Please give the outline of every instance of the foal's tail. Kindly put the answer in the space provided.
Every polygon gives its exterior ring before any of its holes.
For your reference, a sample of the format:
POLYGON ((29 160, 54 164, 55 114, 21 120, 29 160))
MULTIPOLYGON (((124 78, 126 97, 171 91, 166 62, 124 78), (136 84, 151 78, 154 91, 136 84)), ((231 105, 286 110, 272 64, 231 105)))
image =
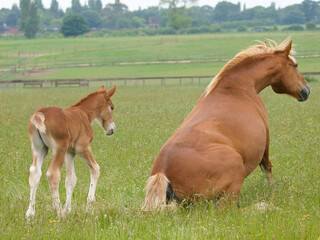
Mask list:
POLYGON ((162 173, 158 173, 152 176, 147 180, 146 193, 144 205, 142 208, 145 211, 159 210, 163 209, 166 205, 166 194, 169 183, 169 181, 166 176, 162 173))
POLYGON ((44 114, 41 112, 38 111, 34 113, 31 118, 30 121, 39 131, 41 133, 46 133, 46 127, 44 122, 45 118, 44 114))

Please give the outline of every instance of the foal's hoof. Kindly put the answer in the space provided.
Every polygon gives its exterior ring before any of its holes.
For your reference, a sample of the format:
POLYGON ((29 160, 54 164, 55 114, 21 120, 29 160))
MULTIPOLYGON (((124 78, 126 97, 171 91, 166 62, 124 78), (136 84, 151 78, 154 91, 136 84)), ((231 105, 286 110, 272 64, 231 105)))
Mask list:
POLYGON ((33 209, 28 209, 25 216, 28 222, 29 221, 35 216, 35 210, 33 209))
POLYGON ((86 213, 89 214, 93 215, 94 213, 94 202, 89 202, 91 203, 87 203, 86 209, 86 213))

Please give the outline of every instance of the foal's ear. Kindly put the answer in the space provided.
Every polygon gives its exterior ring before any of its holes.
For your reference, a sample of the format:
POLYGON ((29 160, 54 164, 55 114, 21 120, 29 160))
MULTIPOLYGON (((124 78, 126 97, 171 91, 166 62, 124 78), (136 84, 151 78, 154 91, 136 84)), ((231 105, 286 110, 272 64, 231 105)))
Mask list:
POLYGON ((284 51, 284 52, 286 55, 290 55, 291 50, 292 46, 292 40, 290 40, 289 44, 287 46, 284 51))
POLYGON ((111 97, 113 96, 116 90, 116 85, 114 85, 114 87, 107 91, 108 96, 111 97))
POLYGON ((103 85, 97 90, 100 92, 105 91, 104 85, 103 85))

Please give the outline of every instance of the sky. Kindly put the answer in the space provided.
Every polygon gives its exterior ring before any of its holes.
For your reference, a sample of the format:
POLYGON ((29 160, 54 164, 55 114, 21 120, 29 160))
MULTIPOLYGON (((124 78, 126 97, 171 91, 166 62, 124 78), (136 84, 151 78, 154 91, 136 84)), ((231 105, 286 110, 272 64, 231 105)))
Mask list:
MULTIPOLYGON (((266 7, 270 6, 272 2, 275 2, 277 8, 283 8, 287 6, 303 2, 303 0, 225 0, 236 4, 240 2, 242 8, 245 3, 247 9, 256 6, 261 6, 266 7)), ((120 0, 120 2, 127 5, 130 11, 135 10, 139 10, 139 6, 142 10, 151 6, 156 6, 159 4, 159 0, 120 0)), ((15 3, 19 6, 19 0, 0 0, 0 8, 10 8, 15 3)), ((197 6, 208 5, 214 7, 221 0, 198 0, 197 6)), ((71 0, 57 0, 61 9, 65 10, 65 9, 71 6, 71 0)), ((52 0, 42 0, 43 5, 44 4, 45 8, 49 8, 52 0)), ((106 4, 116 2, 113 0, 101 0, 104 8, 106 4)), ((83 6, 88 0, 79 0, 83 6)))

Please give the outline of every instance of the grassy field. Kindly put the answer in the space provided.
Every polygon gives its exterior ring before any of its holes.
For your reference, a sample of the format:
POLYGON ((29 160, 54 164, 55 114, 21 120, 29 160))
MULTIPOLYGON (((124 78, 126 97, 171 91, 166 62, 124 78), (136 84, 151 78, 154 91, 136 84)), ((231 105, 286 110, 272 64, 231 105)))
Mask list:
MULTIPOLYGON (((167 82, 166 86, 160 86, 159 81, 141 86, 124 86, 120 84, 114 97, 116 132, 112 137, 106 137, 97 125, 93 125, 95 137, 91 145, 94 155, 101 168, 101 176, 97 185, 95 215, 88 215, 85 211, 90 178, 89 169, 84 162, 77 158, 75 164, 78 182, 73 195, 72 212, 65 220, 59 219, 53 209, 46 173, 51 157, 50 153, 42 168, 42 176, 36 199, 36 217, 28 225, 24 216, 28 206, 29 196, 28 178, 32 157, 27 128, 29 117, 38 107, 55 106, 65 108, 100 86, 91 83, 89 88, 0 89, 0 239, 309 239, 320 240, 320 124, 320 82, 311 82, 311 94, 308 102, 300 103, 289 97, 275 94, 269 87, 260 94, 267 108, 271 135, 270 154, 273 165, 275 184, 269 184, 260 169, 255 170, 245 181, 239 197, 240 209, 236 208, 218 212, 214 201, 202 202, 195 205, 181 206, 171 212, 143 213, 140 209, 143 203, 145 182, 149 176, 154 158, 164 143, 174 132, 193 107, 208 83, 203 80, 200 85, 187 82, 180 86, 178 82, 167 82), (279 210, 259 212, 244 209, 260 201, 279 207, 279 210)), ((270 33, 219 34, 184 36, 170 36, 119 38, 87 38, 19 40, 0 40, 0 71, 8 65, 25 61, 31 66, 40 66, 45 60, 51 63, 73 59, 109 59, 105 66, 60 67, 39 72, 25 69, 3 76, 0 80, 28 78, 33 79, 127 77, 202 75, 215 75, 225 63, 206 62, 185 64, 149 64, 155 60, 213 60, 223 56, 231 56, 253 44, 255 40, 273 39, 279 42, 291 34, 298 56, 319 54, 320 44, 320 31, 311 32, 291 33, 278 32, 270 33), (117 65, 119 62, 144 61, 141 65, 117 65)), ((298 59, 300 72, 319 72, 319 58, 298 59)), ((63 168, 60 189, 61 201, 65 201, 65 169, 63 168)))
MULTIPOLYGON (((270 153, 273 165, 275 184, 269 184, 260 169, 256 169, 245 181, 239 199, 240 209, 233 209, 218 213, 214 200, 185 207, 178 207, 176 211, 146 214, 140 210, 144 197, 144 188, 156 154, 167 139, 177 128, 190 111, 205 88, 206 84, 162 87, 157 86, 119 87, 114 97, 115 110, 116 134, 109 138, 105 136, 100 128, 94 123, 95 138, 91 145, 95 157, 101 168, 101 176, 99 180, 96 195, 95 215, 85 214, 86 200, 89 184, 89 168, 76 157, 76 170, 78 181, 73 197, 73 208, 71 214, 64 220, 59 220, 51 205, 51 198, 45 174, 50 162, 51 153, 43 165, 43 174, 37 194, 35 219, 27 225, 24 215, 28 207, 29 191, 28 178, 32 157, 27 131, 28 119, 37 108, 44 106, 54 106, 66 107, 96 88, 80 89, 61 88, 57 89, 9 89, 0 91, 1 126, 0 137, 0 206, 0 231, 1 239, 320 239, 320 172, 319 131, 320 83, 311 83, 312 94, 307 102, 300 103, 290 97, 274 94, 270 88, 263 91, 261 95, 265 103, 268 112, 271 135, 270 153), (264 202, 280 208, 279 210, 260 212, 242 210, 258 202, 264 202)), ((63 203, 65 199, 64 179, 65 172, 63 167, 60 194, 63 203)))
MULTIPOLYGON (((198 61, 209 60, 229 59, 241 50, 255 44, 255 40, 275 39, 279 43, 290 35, 293 39, 298 56, 313 55, 318 55, 320 51, 320 31, 306 31, 302 32, 233 33, 206 34, 189 36, 185 35, 178 36, 177 41, 175 36, 134 37, 110 38, 80 38, 58 39, 14 40, 0 40, 0 72, 9 69, 11 65, 20 63, 17 71, 3 76, 0 80, 25 79, 95 78, 122 77, 140 77, 190 75, 212 75, 217 73, 225 63, 217 62, 197 62, 186 64, 149 64, 153 61, 188 60, 198 61), (138 66, 126 65, 117 65, 121 63, 131 63, 140 62, 145 63, 138 66)), ((319 58, 300 59, 300 70, 304 72, 316 71, 319 62, 319 58)))

